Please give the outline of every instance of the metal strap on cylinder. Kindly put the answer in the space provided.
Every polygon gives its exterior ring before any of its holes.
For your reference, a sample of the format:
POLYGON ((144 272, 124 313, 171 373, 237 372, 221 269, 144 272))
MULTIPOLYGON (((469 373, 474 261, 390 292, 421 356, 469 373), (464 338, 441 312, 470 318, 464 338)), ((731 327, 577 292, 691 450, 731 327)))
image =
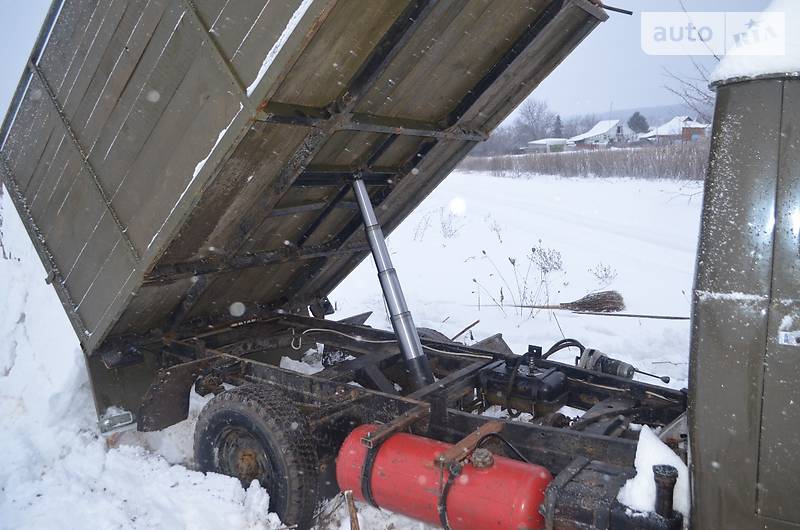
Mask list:
POLYGON ((378 508, 378 506, 374 499, 371 486, 371 481, 373 469, 379 450, 383 443, 378 443, 368 448, 362 469, 361 478, 361 491, 364 498, 368 503, 374 507, 378 508))
POLYGON ((554 530, 555 526, 556 505, 562 489, 568 483, 590 463, 589 459, 580 455, 570 462, 555 478, 547 487, 544 500, 540 508, 540 512, 545 518, 545 530, 554 530))

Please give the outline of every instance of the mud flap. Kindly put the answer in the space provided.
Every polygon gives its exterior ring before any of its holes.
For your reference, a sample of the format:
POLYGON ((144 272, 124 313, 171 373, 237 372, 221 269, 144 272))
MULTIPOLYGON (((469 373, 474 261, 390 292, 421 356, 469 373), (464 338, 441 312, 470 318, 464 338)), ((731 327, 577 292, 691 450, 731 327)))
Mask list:
POLYGON ((190 390, 197 378, 208 372, 217 358, 207 358, 188 362, 157 371, 154 381, 143 398, 138 415, 138 430, 146 432, 161 430, 188 418, 190 390))

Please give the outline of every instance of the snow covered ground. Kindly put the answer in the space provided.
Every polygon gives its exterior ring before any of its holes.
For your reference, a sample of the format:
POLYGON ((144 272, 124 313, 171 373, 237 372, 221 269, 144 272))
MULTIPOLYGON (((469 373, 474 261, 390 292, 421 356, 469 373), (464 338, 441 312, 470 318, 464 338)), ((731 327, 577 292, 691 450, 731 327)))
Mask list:
MULTIPOLYGON (((574 300, 595 289, 616 289, 624 296, 630 312, 688 316, 702 190, 699 183, 609 179, 587 180, 536 176, 528 179, 504 179, 476 173, 454 173, 389 237, 389 245, 418 326, 437 328, 450 336, 477 319, 468 342, 501 331, 513 349, 523 352, 529 343, 547 346, 566 335, 656 373, 672 376, 674 387, 686 386, 689 329, 686 321, 665 321, 578 315, 566 312, 518 310, 513 302, 557 303, 574 300)), ((265 513, 269 497, 259 487, 242 488, 234 478, 202 474, 191 469, 191 430, 204 399, 193 396, 191 419, 158 434, 130 433, 107 441, 97 433, 91 395, 78 344, 52 288, 44 283, 45 273, 7 196, 2 199, 3 249, 10 259, 0 259, 0 456, 0 528, 193 528, 281 528, 276 516, 265 513)), ((389 328, 372 263, 368 259, 330 296, 339 310, 334 318, 377 309, 369 324, 389 328)), ((401 517, 362 507, 363 528, 407 530, 425 527, 401 517)), ((328 528, 350 528, 340 507, 328 528)))

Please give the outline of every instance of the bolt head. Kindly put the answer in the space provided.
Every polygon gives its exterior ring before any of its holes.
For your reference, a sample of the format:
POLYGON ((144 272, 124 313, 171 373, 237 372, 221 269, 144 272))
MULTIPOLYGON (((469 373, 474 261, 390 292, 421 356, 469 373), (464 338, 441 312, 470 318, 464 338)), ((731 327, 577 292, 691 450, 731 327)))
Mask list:
POLYGON ((492 453, 488 449, 482 448, 476 448, 472 455, 472 465, 476 468, 482 469, 491 467, 494 463, 494 459, 492 453))

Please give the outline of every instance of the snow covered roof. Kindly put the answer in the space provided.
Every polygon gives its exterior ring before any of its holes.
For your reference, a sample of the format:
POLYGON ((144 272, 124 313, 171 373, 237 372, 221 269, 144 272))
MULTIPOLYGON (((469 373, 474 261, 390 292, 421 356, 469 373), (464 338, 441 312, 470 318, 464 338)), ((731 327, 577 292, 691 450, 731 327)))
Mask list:
POLYGON ((652 138, 662 136, 680 136, 684 128, 706 128, 710 125, 698 122, 687 116, 677 116, 668 122, 652 129, 648 132, 644 133, 639 136, 640 139, 652 138))
POLYGON ((707 128, 711 127, 711 124, 707 124, 693 120, 691 120, 691 119, 684 123, 684 128, 707 128))
POLYGON ((741 44, 734 54, 729 51, 722 59, 710 78, 710 82, 719 82, 731 79, 756 77, 773 74, 788 74, 800 76, 800 32, 793 30, 800 26, 800 3, 796 0, 773 0, 756 23, 745 32, 748 38, 738 39, 741 44), (776 53, 774 46, 780 46, 785 38, 785 53, 776 53))
POLYGON ((528 142, 529 145, 557 145, 566 144, 568 140, 564 138, 544 138, 528 142))
POLYGON ((613 129, 620 123, 620 120, 604 120, 599 122, 587 132, 573 137, 569 139, 572 142, 576 142, 584 140, 610 132, 613 129))

